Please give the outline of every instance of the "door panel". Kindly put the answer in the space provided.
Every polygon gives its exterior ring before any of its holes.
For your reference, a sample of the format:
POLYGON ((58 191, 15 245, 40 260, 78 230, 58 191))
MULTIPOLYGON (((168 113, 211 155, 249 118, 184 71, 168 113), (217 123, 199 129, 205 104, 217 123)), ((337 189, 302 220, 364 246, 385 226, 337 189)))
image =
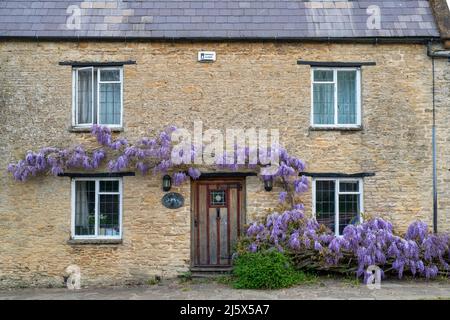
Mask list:
POLYGON ((201 237, 201 241, 205 241, 208 242, 209 239, 209 260, 208 264, 217 264, 218 245, 217 224, 216 215, 216 211, 214 208, 210 208, 209 211, 209 235, 206 233, 202 235, 204 237, 201 237))
POLYGON ((239 192, 237 188, 232 188, 234 189, 230 189, 229 195, 230 201, 230 212, 236 212, 236 214, 233 214, 229 216, 229 221, 230 226, 236 226, 236 228, 230 228, 230 238, 233 239, 237 239, 240 234, 240 223, 239 219, 240 211, 240 203, 239 205, 240 200, 238 197, 239 192))
POLYGON ((193 182, 193 195, 192 199, 193 203, 193 235, 192 233, 193 244, 192 253, 194 266, 227 266, 231 265, 231 260, 232 248, 241 232, 241 229, 244 223, 245 214, 243 211, 244 180, 234 180, 215 180, 197 181, 193 182))
MULTIPOLYGON (((197 229, 196 236, 200 238, 200 235, 204 237, 208 233, 209 227, 209 220, 206 213, 207 211, 207 203, 204 201, 198 201, 197 204, 199 212, 197 216, 197 229)), ((209 257, 207 243, 206 241, 198 241, 197 243, 199 254, 200 259, 199 264, 204 265, 209 264, 209 261, 206 259, 209 257)), ((199 199, 204 199, 207 195, 207 185, 199 185, 198 190, 199 195, 198 196, 199 199)))
POLYGON ((218 231, 218 236, 220 240, 220 243, 218 255, 220 258, 220 264, 224 264, 225 265, 230 264, 230 253, 228 249, 229 236, 228 231, 228 212, 227 208, 222 208, 224 209, 220 209, 220 216, 219 216, 217 221, 218 221, 220 227, 218 231))

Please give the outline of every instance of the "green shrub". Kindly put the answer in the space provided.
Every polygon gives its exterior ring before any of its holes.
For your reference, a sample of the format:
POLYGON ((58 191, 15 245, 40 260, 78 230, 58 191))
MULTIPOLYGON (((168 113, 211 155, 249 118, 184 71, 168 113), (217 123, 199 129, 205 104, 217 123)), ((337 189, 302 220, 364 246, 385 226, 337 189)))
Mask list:
POLYGON ((150 286, 158 284, 161 282, 161 277, 156 275, 155 277, 154 275, 154 277, 147 280, 147 285, 151 285, 150 286))
POLYGON ((239 255, 235 261, 233 270, 233 274, 235 278, 234 287, 241 289, 267 289, 286 288, 301 282, 310 281, 309 277, 303 273, 295 270, 289 258, 284 254, 274 250, 266 251, 252 253, 244 253, 239 255))
POLYGON ((184 272, 178 275, 178 277, 182 283, 191 281, 192 279, 192 273, 189 271, 185 272, 184 272))

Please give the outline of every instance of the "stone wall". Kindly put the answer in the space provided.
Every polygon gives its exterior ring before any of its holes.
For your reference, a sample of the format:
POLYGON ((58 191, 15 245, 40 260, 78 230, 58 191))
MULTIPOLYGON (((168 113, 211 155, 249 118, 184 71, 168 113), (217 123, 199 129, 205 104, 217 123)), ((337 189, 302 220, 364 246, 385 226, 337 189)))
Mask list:
MULTIPOLYGON (((20 42, 0 42, 0 168, 22 157, 25 151, 47 146, 64 146, 93 141, 89 134, 70 132, 72 79, 70 66, 59 66, 59 61, 113 61, 136 60, 137 64, 124 66, 124 132, 120 134, 132 140, 171 124, 192 129, 194 120, 202 120, 205 128, 279 128, 282 143, 292 153, 304 159, 310 172, 337 172, 342 173, 375 172, 375 176, 364 180, 364 210, 366 214, 387 216, 400 231, 412 221, 420 218, 432 224, 432 202, 431 131, 432 117, 431 62, 423 45, 400 44, 371 45, 367 44, 200 42, 187 43, 131 42, 124 43, 20 42), (310 80, 310 67, 296 65, 299 58, 306 60, 329 61, 374 61, 378 65, 362 67, 362 131, 313 131, 309 128, 311 103, 310 80), (216 50, 217 62, 209 64, 199 64, 196 60, 198 50, 216 50)), ((123 245, 70 245, 70 178, 40 177, 25 183, 14 182, 4 169, 0 172, 0 286, 62 285, 63 270, 74 262, 81 267, 83 284, 107 284, 144 281, 154 275, 173 276, 188 269, 190 257, 190 187, 186 185, 177 190, 185 196, 186 206, 177 210, 166 210, 161 204, 161 178, 135 176, 124 178, 123 245)), ((278 187, 268 194, 257 177, 248 177, 247 182, 247 220, 262 216, 265 209, 276 205, 278 187)), ((441 231, 450 230, 447 195, 448 171, 443 170, 448 161, 441 165, 441 231)), ((307 213, 311 212, 311 195, 309 191, 304 197, 307 213)), ((443 104, 446 99, 444 93, 441 98, 443 104)), ((448 80, 448 74, 440 77, 448 80)))
POLYGON ((435 81, 436 79, 435 88, 436 120, 437 159, 438 213, 438 232, 449 231, 450 227, 450 62, 446 59, 435 59, 435 81))

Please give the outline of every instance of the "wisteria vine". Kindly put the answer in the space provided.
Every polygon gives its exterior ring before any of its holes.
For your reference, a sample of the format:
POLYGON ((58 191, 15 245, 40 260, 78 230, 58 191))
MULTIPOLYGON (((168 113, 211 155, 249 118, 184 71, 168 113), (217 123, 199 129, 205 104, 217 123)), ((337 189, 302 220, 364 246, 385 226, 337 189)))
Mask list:
POLYGON ((380 218, 373 218, 363 223, 356 225, 350 225, 345 228, 342 236, 336 236, 325 226, 318 223, 315 219, 305 217, 303 205, 298 205, 292 210, 269 214, 264 222, 253 223, 248 227, 246 235, 241 241, 240 246, 241 250, 253 252, 260 250, 276 249, 291 255, 297 267, 301 269, 320 271, 335 271, 345 273, 355 272, 358 277, 364 276, 364 281, 368 279, 367 267, 374 265, 378 266, 386 273, 395 273, 401 279, 406 272, 414 276, 418 275, 431 279, 439 274, 449 275, 450 254, 449 250, 450 238, 445 234, 439 235, 430 233, 427 225, 420 221, 412 222, 403 238, 394 233, 392 224, 380 218))
MULTIPOLYGON (((133 144, 125 138, 120 137, 114 140, 110 129, 105 126, 93 125, 91 132, 100 146, 90 150, 80 145, 64 149, 53 147, 45 147, 36 152, 28 151, 23 159, 8 165, 8 170, 16 181, 24 181, 39 174, 52 174, 56 176, 63 174, 67 170, 75 169, 84 170, 95 170, 106 164, 110 172, 118 172, 126 170, 135 170, 145 174, 149 172, 156 174, 163 174, 172 173, 173 185, 179 185, 191 178, 196 180, 201 176, 200 165, 192 165, 198 152, 204 152, 205 145, 198 147, 194 145, 190 146, 190 154, 186 157, 180 157, 189 160, 178 164, 172 161, 174 149, 172 138, 172 133, 177 130, 176 126, 171 126, 162 131, 153 138, 143 137, 133 144)), ((298 195, 308 190, 308 179, 299 175, 305 168, 305 164, 302 160, 292 156, 284 149, 278 146, 273 146, 267 149, 265 156, 271 152, 278 152, 279 163, 276 164, 276 170, 269 175, 265 174, 260 177, 264 179, 279 179, 285 191, 280 194, 280 201, 290 199, 290 204, 294 206, 298 195)), ((254 169, 258 166, 262 167, 261 163, 251 164, 248 160, 250 154, 255 151, 248 147, 241 147, 235 146, 235 161, 239 153, 243 153, 247 161, 242 165, 238 165, 236 161, 228 162, 226 151, 216 159, 215 168, 226 169, 233 171, 241 170, 243 166, 247 169, 254 169)))

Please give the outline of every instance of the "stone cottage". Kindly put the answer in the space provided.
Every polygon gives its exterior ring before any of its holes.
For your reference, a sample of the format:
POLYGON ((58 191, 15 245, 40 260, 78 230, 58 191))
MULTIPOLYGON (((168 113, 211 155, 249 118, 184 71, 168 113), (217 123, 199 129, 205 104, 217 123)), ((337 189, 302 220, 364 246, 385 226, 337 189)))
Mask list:
POLYGON ((192 130, 195 122, 202 122, 203 129, 252 128, 278 129, 281 144, 292 154, 304 160, 310 188, 303 198, 305 210, 339 234, 346 225, 360 220, 365 214, 385 216, 402 232, 412 220, 422 219, 439 231, 450 231, 449 154, 449 64, 439 26, 445 25, 445 14, 435 19, 431 5, 448 10, 444 1, 405 0, 393 1, 298 1, 284 0, 212 1, 192 0, 186 1, 116 0, 94 1, 5 1, 0 2, 0 170, 0 287, 62 285, 66 267, 76 265, 80 268, 82 284, 140 283, 154 276, 170 277, 189 270, 223 270, 229 267, 232 245, 247 223, 264 215, 266 210, 277 205, 280 186, 267 187, 255 172, 218 170, 205 166, 199 179, 175 186, 159 175, 142 175, 133 171, 111 173, 107 168, 83 172, 66 170, 59 176, 39 175, 25 182, 16 182, 6 170, 8 164, 24 158, 25 152, 46 147, 65 147, 81 144, 96 146, 89 129, 96 124, 110 127, 115 137, 124 137, 132 141, 171 125, 192 130), (170 188, 176 208, 162 202, 170 188))

